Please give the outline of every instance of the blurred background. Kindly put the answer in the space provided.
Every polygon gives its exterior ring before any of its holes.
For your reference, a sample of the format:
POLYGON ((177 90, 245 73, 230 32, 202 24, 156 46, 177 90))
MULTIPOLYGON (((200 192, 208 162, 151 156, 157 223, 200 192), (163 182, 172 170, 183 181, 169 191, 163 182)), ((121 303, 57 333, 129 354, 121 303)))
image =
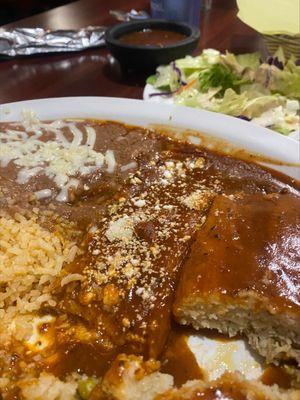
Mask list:
POLYGON ((6 24, 38 13, 69 3, 75 0, 0 0, 0 25, 6 24))

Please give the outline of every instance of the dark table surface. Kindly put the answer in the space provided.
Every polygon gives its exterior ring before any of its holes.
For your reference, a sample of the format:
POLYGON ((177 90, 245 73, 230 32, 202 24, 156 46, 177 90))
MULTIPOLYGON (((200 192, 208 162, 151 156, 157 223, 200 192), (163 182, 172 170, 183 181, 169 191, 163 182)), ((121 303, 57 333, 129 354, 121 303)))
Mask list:
MULTIPOLYGON (((107 96, 137 98, 142 98, 143 87, 146 77, 141 74, 135 74, 125 77, 118 73, 117 69, 111 65, 109 54, 105 47, 73 53, 38 56, 0 61, 0 103, 10 102, 28 99, 52 97, 73 96, 107 96)), ((149 10, 149 0, 80 0, 64 6, 9 24, 4 27, 40 27, 52 29, 80 28, 90 25, 103 25, 108 26, 117 22, 109 15, 109 10, 121 10, 128 11, 133 8, 140 10, 149 10)), ((215 48, 223 51, 227 49, 234 52, 247 52, 264 49, 260 36, 236 17, 237 10, 235 0, 213 0, 211 10, 202 13, 201 24, 201 39, 195 54, 204 48, 215 48)))

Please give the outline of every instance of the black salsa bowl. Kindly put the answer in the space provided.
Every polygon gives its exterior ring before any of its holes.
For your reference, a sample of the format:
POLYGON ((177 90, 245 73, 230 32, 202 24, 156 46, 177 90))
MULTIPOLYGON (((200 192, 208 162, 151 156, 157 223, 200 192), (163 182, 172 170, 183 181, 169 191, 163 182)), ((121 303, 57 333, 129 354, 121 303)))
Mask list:
POLYGON ((167 64, 176 59, 181 58, 193 52, 197 46, 200 37, 200 33, 199 29, 184 23, 155 19, 149 19, 141 21, 131 21, 115 25, 106 31, 105 39, 108 48, 112 54, 119 62, 122 68, 126 70, 144 70, 149 72, 154 71, 158 65, 167 64), (187 37, 175 43, 165 45, 162 47, 147 45, 136 45, 124 43, 119 40, 123 35, 130 33, 144 30, 145 29, 158 29, 180 33, 187 37))

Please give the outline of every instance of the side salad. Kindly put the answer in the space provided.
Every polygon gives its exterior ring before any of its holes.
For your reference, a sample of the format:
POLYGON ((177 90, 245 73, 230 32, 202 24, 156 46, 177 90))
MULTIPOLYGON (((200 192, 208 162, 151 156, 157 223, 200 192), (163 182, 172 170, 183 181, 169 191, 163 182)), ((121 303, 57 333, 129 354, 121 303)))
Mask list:
POLYGON ((223 54, 213 49, 205 49, 200 55, 195 57, 189 56, 172 62, 168 65, 158 67, 155 75, 150 76, 146 81, 158 90, 149 96, 171 96, 176 104, 199 108, 211 111, 222 113, 252 121, 286 135, 294 134, 299 131, 300 121, 299 117, 300 87, 300 68, 293 58, 286 60, 280 47, 273 57, 269 57, 266 61, 262 61, 259 53, 254 53, 235 55, 229 52, 223 54))

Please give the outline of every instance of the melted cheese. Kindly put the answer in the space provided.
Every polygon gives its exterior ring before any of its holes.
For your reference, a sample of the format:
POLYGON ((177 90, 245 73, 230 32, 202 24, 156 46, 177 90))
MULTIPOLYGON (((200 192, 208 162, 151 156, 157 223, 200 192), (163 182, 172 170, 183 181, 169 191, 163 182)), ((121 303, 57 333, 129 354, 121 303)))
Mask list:
POLYGON ((132 162, 131 162, 125 165, 121 166, 121 171, 124 172, 131 169, 137 168, 138 164, 134 161, 132 162))
POLYGON ((87 126, 85 127, 87 134, 87 139, 86 143, 89 147, 94 148, 95 143, 96 139, 96 133, 95 129, 89 126, 87 126))
MULTIPOLYGON (((96 138, 96 131, 91 127, 86 127, 86 143, 83 143, 84 137, 84 133, 78 128, 74 122, 56 121, 49 123, 43 123, 38 120, 33 112, 26 111, 23 123, 24 131, 13 129, 9 129, 4 132, 0 132, 0 163, 1 167, 6 167, 11 161, 20 168, 17 178, 18 184, 25 184, 32 178, 40 174, 44 174, 53 181, 60 190, 56 199, 63 202, 68 201, 68 193, 69 189, 78 187, 79 182, 75 177, 79 175, 85 176, 92 173, 97 169, 105 167, 109 173, 113 173, 116 167, 116 162, 113 150, 107 150, 105 155, 94 150, 96 138), (53 139, 46 141, 40 140, 45 131, 53 133, 53 139), (63 127, 68 128, 73 136, 71 141, 68 140, 61 129, 63 127)), ((41 198, 48 197, 49 189, 45 188, 46 192, 38 193, 37 197, 42 196, 41 198)))
POLYGON ((38 191, 37 192, 36 190, 35 195, 38 200, 46 198, 51 196, 52 194, 52 193, 51 189, 43 189, 38 191))
POLYGON ((105 156, 106 161, 107 165, 107 172, 112 173, 114 172, 116 165, 116 161, 114 156, 114 152, 111 150, 107 150, 105 156))
POLYGON ((52 344, 53 339, 52 335, 47 334, 43 334, 40 329, 43 324, 49 324, 49 325, 54 323, 55 319, 53 316, 49 315, 45 315, 41 317, 34 317, 32 323, 32 332, 31 336, 25 341, 25 343, 31 352, 41 352, 52 344))

